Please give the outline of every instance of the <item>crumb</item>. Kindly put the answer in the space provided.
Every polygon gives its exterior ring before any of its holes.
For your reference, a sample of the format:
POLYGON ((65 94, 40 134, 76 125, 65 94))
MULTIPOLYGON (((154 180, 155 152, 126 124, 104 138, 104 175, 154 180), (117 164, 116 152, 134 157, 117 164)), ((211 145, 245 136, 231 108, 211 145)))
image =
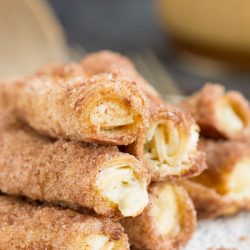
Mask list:
POLYGON ((247 236, 243 235, 241 236, 240 236, 239 240, 241 241, 245 241, 249 238, 247 236))

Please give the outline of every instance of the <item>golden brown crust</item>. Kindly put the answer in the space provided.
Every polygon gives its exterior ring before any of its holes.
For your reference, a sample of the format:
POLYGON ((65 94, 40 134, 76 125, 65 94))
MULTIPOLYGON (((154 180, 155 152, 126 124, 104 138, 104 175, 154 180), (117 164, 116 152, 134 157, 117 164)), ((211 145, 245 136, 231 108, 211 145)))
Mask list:
POLYGON ((98 190, 96 181, 99 172, 114 165, 124 164, 131 167, 141 181, 148 179, 146 171, 141 163, 132 156, 118 151, 117 147, 100 146, 90 145, 64 141, 63 140, 53 141, 38 135, 30 129, 12 118, 1 114, 0 121, 0 190, 6 193, 16 195, 23 195, 33 199, 63 204, 68 207, 76 208, 85 207, 93 209, 98 213, 107 216, 121 215, 118 209, 114 204, 103 197, 98 190))
POLYGON ((1 195, 0 198, 0 249, 7 249, 11 250, 18 249, 69 249, 83 249, 84 240, 87 236, 96 235, 100 235, 108 237, 113 242, 117 245, 117 250, 129 249, 128 240, 121 225, 106 218, 99 218, 84 214, 80 214, 69 210, 65 210, 54 207, 42 206, 27 203, 19 199, 9 197, 1 195))
MULTIPOLYGON (((150 125, 151 125, 158 121, 162 121, 167 124, 172 123, 172 127, 179 126, 185 135, 189 134, 191 126, 196 124, 190 116, 185 114, 178 109, 165 103, 164 102, 156 91, 152 92, 146 88, 150 85, 139 75, 132 62, 127 58, 117 53, 105 50, 87 55, 83 60, 82 63, 83 68, 87 75, 93 75, 99 73, 119 71, 123 71, 125 79, 127 77, 137 82, 142 88, 142 89, 146 94, 150 101, 150 125)), ((154 181, 159 181, 170 180, 182 177, 187 177, 199 174, 205 167, 203 154, 196 151, 190 158, 188 162, 186 162, 187 168, 180 171, 182 173, 174 174, 170 174, 162 177, 157 170, 151 171, 151 176, 154 181)), ((141 160, 143 160, 148 167, 148 169, 153 169, 149 165, 149 161, 144 159, 144 147, 146 139, 146 133, 141 133, 135 142, 127 146, 125 150, 134 155, 141 160)))
MULTIPOLYGON (((173 180, 185 177, 189 177, 199 175, 206 167, 204 154, 200 151, 196 150, 189 155, 189 159, 182 164, 187 166, 177 173, 173 174, 169 174, 165 176, 161 176, 159 171, 150 171, 152 163, 144 157, 144 147, 146 140, 146 132, 139 137, 137 141, 126 147, 126 150, 130 153, 134 155, 139 159, 144 161, 145 165, 149 170, 151 177, 153 181, 160 181, 173 180)), ((167 124, 171 124, 171 129, 179 127, 183 136, 190 136, 192 126, 196 126, 196 125, 192 117, 188 114, 186 114, 176 107, 166 103, 162 103, 161 105, 152 104, 150 108, 150 117, 149 128, 155 123, 159 122, 167 124)))
POLYGON ((155 183, 151 184, 149 191, 150 196, 150 200, 149 204, 146 208, 142 214, 135 218, 126 218, 123 223, 125 230, 129 237, 130 244, 138 249, 153 250, 170 250, 179 249, 187 243, 191 237, 195 229, 196 225, 196 213, 192 202, 185 189, 180 186, 176 184, 171 184, 164 182, 159 183, 155 183), (179 207, 180 225, 180 232, 176 235, 163 235, 158 233, 155 223, 156 219, 153 212, 153 205, 155 201, 159 195, 159 187, 162 187, 166 185, 170 185, 174 190, 177 201, 179 207))
POLYGON ((223 196, 218 193, 213 189, 192 181, 186 180, 182 180, 184 181, 181 181, 182 186, 187 190, 195 206, 196 211, 197 209, 197 214, 199 219, 203 219, 214 218, 220 216, 226 216, 232 214, 233 214, 239 210, 237 203, 223 196))
POLYGON ((215 138, 221 138, 243 140, 250 137, 250 109, 249 104, 242 94, 236 91, 231 91, 225 92, 225 88, 221 85, 217 84, 207 83, 201 90, 192 96, 183 101, 180 105, 182 109, 190 113, 195 119, 201 129, 201 133, 205 136, 215 138), (230 101, 237 109, 244 123, 244 128, 241 132, 236 134, 229 131, 222 125, 218 119, 218 115, 217 114, 219 101, 220 101, 224 98, 230 99, 230 101))
POLYGON ((237 198, 236 194, 232 196, 229 184, 230 182, 230 177, 237 168, 239 163, 250 157, 250 144, 242 142, 232 141, 215 141, 206 139, 202 139, 199 144, 199 149, 206 153, 206 161, 208 168, 198 176, 192 178, 188 181, 184 182, 184 186, 188 191, 197 209, 199 218, 211 218, 219 216, 224 216, 235 213, 242 210, 250 210, 250 195, 237 198))
POLYGON ((91 76, 97 74, 102 73, 106 73, 119 72, 124 75, 126 79, 134 81, 139 84, 142 89, 149 98, 151 100, 157 103, 162 100, 159 94, 137 71, 134 65, 130 59, 123 55, 107 50, 102 50, 102 51, 91 53, 84 57, 81 63, 83 68, 87 75, 91 76))
POLYGON ((206 157, 207 169, 198 176, 193 178, 192 180, 196 181, 210 187, 217 189, 217 191, 222 193, 226 191, 224 185, 227 181, 228 176, 235 168, 237 163, 246 158, 250 156, 250 144, 242 142, 232 141, 216 141, 202 138, 199 143, 199 149, 205 153, 206 157))
POLYGON ((126 145, 134 141, 139 134, 143 132, 148 122, 148 103, 143 93, 135 83, 126 80, 118 74, 102 74, 91 78, 87 78, 85 73, 79 65, 75 64, 57 65, 48 67, 29 77, 11 82, 1 86, 9 105, 12 107, 18 117, 25 121, 32 127, 41 133, 57 138, 63 138, 80 141, 112 145, 126 145), (112 127, 108 129, 101 128, 96 122, 91 120, 91 116, 94 107, 100 106, 105 102, 109 102, 121 105, 125 112, 132 116, 133 120, 129 124, 112 127))
POLYGON ((201 138, 198 146, 200 150, 206 153, 208 157, 207 156, 206 161, 208 166, 207 171, 213 171, 211 172, 217 171, 215 172, 223 171, 223 169, 227 169, 231 170, 238 160, 245 157, 245 156, 249 156, 250 152, 250 144, 248 143, 235 141, 225 140, 213 140, 209 139, 201 138))

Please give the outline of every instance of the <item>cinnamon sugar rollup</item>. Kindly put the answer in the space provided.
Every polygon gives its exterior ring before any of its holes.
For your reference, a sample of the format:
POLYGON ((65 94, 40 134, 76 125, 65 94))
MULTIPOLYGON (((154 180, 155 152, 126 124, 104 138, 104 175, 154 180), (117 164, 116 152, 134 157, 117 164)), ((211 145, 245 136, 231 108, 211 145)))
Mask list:
POLYGON ((218 84, 212 84, 208 83, 200 91, 185 100, 180 104, 181 108, 182 108, 192 114, 199 125, 201 129, 202 134, 208 137, 218 138, 235 139, 244 140, 250 137, 250 109, 248 101, 242 96, 242 94, 236 91, 231 91, 225 92, 224 87, 218 84))
POLYGON ((133 154, 138 158, 144 161, 151 175, 152 181, 161 181, 174 179, 182 177, 190 177, 198 174, 205 168, 204 157, 203 153, 199 152, 197 149, 197 145, 199 137, 199 131, 198 127, 191 116, 185 114, 177 108, 167 104, 162 104, 161 106, 151 105, 150 125, 148 130, 134 143, 126 148, 129 152, 133 154))
POLYGON ((188 189, 190 190, 190 194, 201 218, 212 217, 231 214, 241 210, 250 210, 250 144, 241 142, 229 141, 220 141, 204 140, 201 141, 199 146, 202 151, 206 152, 208 168, 200 175, 191 179, 192 182, 199 184, 200 185, 193 185, 189 184, 188 189))
POLYGON ((130 59, 118 53, 113 52, 108 50, 102 50, 102 51, 91 53, 84 57, 81 63, 84 70, 86 74, 90 76, 101 73, 109 73, 118 71, 124 75, 124 77, 137 83, 138 83, 144 92, 149 98, 149 99, 154 100, 158 103, 161 98, 159 94, 137 71, 134 65, 130 59))
POLYGON ((192 181, 188 180, 182 180, 181 183, 183 187, 187 190, 195 206, 197 213, 199 219, 203 219, 214 218, 220 216, 225 216, 233 214, 239 211, 239 207, 237 203, 231 199, 218 193, 212 188, 203 185, 197 182, 192 181))
POLYGON ((129 237, 130 244, 136 247, 136 249, 151 250, 169 250, 178 249, 186 244, 191 237, 196 227, 196 215, 193 204, 185 189, 175 184, 171 184, 164 182, 160 183, 151 184, 149 191, 150 202, 142 214, 135 218, 126 218, 123 223, 125 230, 129 237))
POLYGON ((0 191, 9 194, 26 196, 35 200, 47 201, 62 204, 67 207, 78 208, 84 207, 93 209, 99 214, 107 216, 135 216, 141 213, 148 202, 147 187, 147 174, 141 163, 131 155, 119 152, 116 147, 100 146, 101 147, 60 140, 58 141, 52 141, 36 134, 28 128, 21 124, 11 120, 11 118, 1 116, 0 121, 0 191))
POLYGON ((4 84, 1 88, 5 95, 8 103, 13 109, 18 117, 25 121, 32 127, 38 131, 46 135, 57 138, 65 138, 85 142, 94 142, 102 144, 115 145, 126 145, 136 140, 137 136, 144 131, 148 121, 148 110, 147 101, 143 93, 135 83, 128 81, 116 74, 101 74, 88 79, 80 66, 75 64, 52 66, 42 70, 29 77, 4 84))
POLYGON ((106 218, 98 218, 85 214, 80 214, 73 211, 60 209, 55 207, 39 206, 35 204, 27 203, 19 199, 9 197, 1 195, 0 200, 0 249, 16 250, 17 249, 53 249, 57 250, 62 249, 73 249, 78 250, 82 249, 97 250, 120 250, 129 249, 128 240, 121 225, 106 218))
POLYGON ((146 133, 142 133, 137 140, 133 144, 128 146, 127 150, 139 158, 144 160, 150 171, 153 180, 156 181, 169 179, 186 176, 191 176, 195 174, 199 174, 204 167, 203 160, 203 156, 196 149, 196 145, 198 141, 198 127, 190 116, 184 114, 178 109, 164 103, 161 99, 156 91, 152 92, 146 88, 150 86, 138 73, 129 59, 119 54, 108 51, 102 51, 96 53, 90 54, 85 57, 82 62, 83 69, 87 75, 92 75, 105 72, 112 72, 116 70, 123 70, 126 74, 126 76, 139 83, 143 90, 150 99, 150 125, 146 133))

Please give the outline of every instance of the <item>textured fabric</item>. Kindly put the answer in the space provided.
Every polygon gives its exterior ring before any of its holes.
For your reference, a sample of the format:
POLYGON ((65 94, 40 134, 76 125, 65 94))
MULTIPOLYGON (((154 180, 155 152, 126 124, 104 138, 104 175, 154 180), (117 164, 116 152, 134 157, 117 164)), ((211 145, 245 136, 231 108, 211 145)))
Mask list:
POLYGON ((231 217, 224 218, 220 218, 215 220, 204 220, 199 222, 197 229, 192 239, 186 247, 185 250, 217 250, 226 248, 226 250, 250 250, 250 213, 242 213, 231 217))

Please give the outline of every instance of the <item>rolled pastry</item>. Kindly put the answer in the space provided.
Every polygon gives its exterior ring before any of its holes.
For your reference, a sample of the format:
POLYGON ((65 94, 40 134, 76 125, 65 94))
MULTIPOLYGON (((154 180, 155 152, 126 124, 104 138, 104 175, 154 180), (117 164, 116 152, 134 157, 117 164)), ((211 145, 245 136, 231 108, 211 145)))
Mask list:
POLYGON ((204 154, 197 150, 197 146, 199 138, 199 129, 198 127, 190 115, 186 115, 179 109, 167 104, 163 104, 159 106, 151 105, 151 112, 149 129, 145 132, 147 133, 141 135, 137 141, 127 147, 126 150, 134 155, 139 159, 144 161, 151 175, 152 181, 161 181, 174 179, 182 177, 188 177, 198 175, 205 167, 204 154))
MULTIPOLYGON (((140 159, 144 160, 150 171, 153 181, 156 181, 170 179, 178 177, 189 176, 200 173, 204 167, 202 154, 196 150, 199 135, 197 126, 191 117, 182 113, 180 110, 164 103, 161 99, 156 91, 152 92, 142 87, 143 91, 146 93, 150 100, 150 125, 147 131, 139 136, 135 143, 128 146, 126 150, 133 154, 140 159)), ((102 51, 97 53, 89 54, 83 59, 82 64, 84 70, 87 75, 93 75, 98 73, 111 72, 117 70, 122 70, 133 80, 138 82, 140 86, 150 86, 138 73, 129 59, 119 54, 108 51, 102 51)))
POLYGON ((208 83, 198 92, 185 100, 180 104, 181 108, 182 108, 192 114, 199 125, 201 129, 201 133, 207 137, 218 138, 234 139, 243 140, 250 137, 250 109, 248 101, 242 96, 242 94, 236 91, 231 91, 225 92, 224 87, 218 84, 214 84, 208 83))
POLYGON ((242 142, 230 141, 215 141, 202 139, 200 143, 199 148, 206 153, 207 157, 206 158, 208 168, 200 175, 189 180, 198 185, 193 185, 189 184, 188 189, 191 190, 190 194, 198 211, 199 216, 204 218, 231 214, 241 210, 250 210, 250 144, 242 142))
POLYGON ((108 50, 102 50, 102 51, 91 53, 84 57, 81 63, 85 73, 89 76, 102 73, 110 73, 118 71, 118 72, 123 73, 124 77, 137 83, 138 83, 144 92, 151 100, 155 100, 157 103, 161 99, 160 95, 137 71, 134 65, 130 59, 118 53, 113 52, 108 50))
POLYGON ((235 213, 240 210, 239 209, 237 202, 236 202, 229 198, 218 193, 213 189, 196 182, 189 180, 182 180, 181 185, 186 189, 190 196, 195 206, 197 213, 199 219, 204 219, 213 218, 221 216, 227 216, 235 213))
POLYGON ((186 244, 191 237, 196 227, 196 215, 193 204, 185 189, 177 185, 164 182, 151 184, 149 191, 149 196, 150 202, 142 214, 134 218, 127 218, 123 220, 125 231, 128 235, 130 243, 133 246, 137 249, 150 250, 171 250, 178 249, 186 244))
POLYGON ((17 249, 52 249, 56 250, 63 249, 69 249, 80 250, 84 249, 93 250, 120 250, 129 249, 128 239, 121 225, 113 222, 109 219, 105 218, 99 218, 85 214, 80 214, 73 211, 60 209, 55 207, 40 206, 22 201, 22 200, 1 195, 0 198, 0 249, 16 250, 17 249))
POLYGON ((126 145, 136 140, 137 136, 144 131, 148 121, 148 107, 147 101, 143 93, 135 83, 128 81, 116 74, 103 74, 94 76, 89 79, 78 64, 74 64, 64 65, 52 66, 38 72, 32 76, 1 85, 1 91, 4 91, 7 102, 13 109, 18 117, 25 121, 32 127, 41 133, 56 138, 70 139, 85 142, 113 145, 126 145))
POLYGON ((147 186, 148 180, 147 172, 136 158, 128 154, 122 153, 115 147, 88 145, 75 142, 70 142, 61 140, 53 141, 38 135, 20 123, 18 123, 5 116, 1 116, 0 121, 0 191, 8 194, 25 196, 36 200, 47 201, 78 209, 84 207, 95 210, 96 213, 107 216, 135 216, 141 213, 148 202, 147 186))

